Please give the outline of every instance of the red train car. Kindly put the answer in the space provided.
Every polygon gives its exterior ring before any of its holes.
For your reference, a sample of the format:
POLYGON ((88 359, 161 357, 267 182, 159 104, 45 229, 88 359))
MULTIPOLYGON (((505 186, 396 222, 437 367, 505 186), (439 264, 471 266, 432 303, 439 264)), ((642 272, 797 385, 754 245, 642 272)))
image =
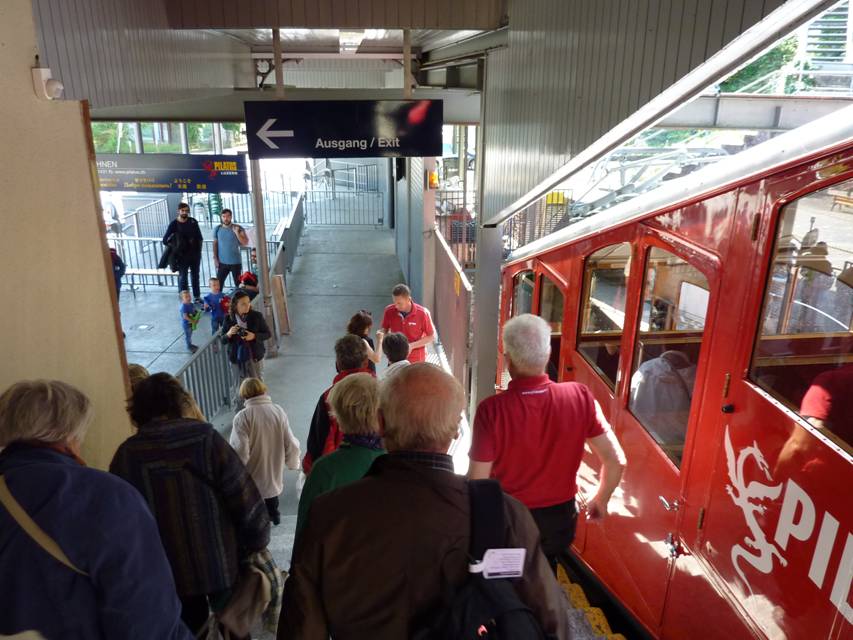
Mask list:
MULTIPOLYGON (((560 379, 588 384, 612 425, 628 457, 626 473, 610 504, 610 515, 599 524, 580 521, 573 552, 652 635, 663 638, 853 638, 851 591, 853 575, 853 328, 853 108, 848 108, 538 240, 510 255, 502 270, 501 322, 524 311, 542 315, 552 326, 552 365, 560 379)), ((597 462, 589 451, 579 473, 579 506, 597 485, 597 462)))

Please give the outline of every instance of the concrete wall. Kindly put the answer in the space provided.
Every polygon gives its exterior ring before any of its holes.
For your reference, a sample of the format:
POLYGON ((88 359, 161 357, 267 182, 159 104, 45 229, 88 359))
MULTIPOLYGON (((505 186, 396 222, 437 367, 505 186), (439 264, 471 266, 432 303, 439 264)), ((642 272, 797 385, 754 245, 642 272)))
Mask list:
POLYGON ((3 232, 0 236, 0 271, 6 275, 3 298, 6 302, 4 329, 0 334, 0 390, 21 379, 56 378, 72 383, 88 394, 95 404, 96 418, 89 430, 82 455, 91 465, 106 468, 118 444, 131 434, 131 426, 124 408, 127 388, 114 288, 95 185, 93 156, 83 104, 71 101, 42 101, 34 95, 30 73, 37 47, 30 0, 4 0, 0 5, 0 95, 0 136, 8 161, 0 176, 0 193, 3 197, 3 232))
POLYGON ((551 0, 509 0, 509 47, 489 53, 485 93, 487 138, 485 153, 485 218, 508 205, 648 101, 719 50, 724 45, 782 4, 781 0, 551 0))
POLYGON ((238 87, 254 87, 254 70, 247 46, 226 35, 200 30, 171 30, 167 17, 167 0, 44 0, 32 0, 32 10, 37 28, 41 65, 50 67, 55 77, 64 82, 66 99, 88 99, 93 107, 167 102, 211 95, 238 87))

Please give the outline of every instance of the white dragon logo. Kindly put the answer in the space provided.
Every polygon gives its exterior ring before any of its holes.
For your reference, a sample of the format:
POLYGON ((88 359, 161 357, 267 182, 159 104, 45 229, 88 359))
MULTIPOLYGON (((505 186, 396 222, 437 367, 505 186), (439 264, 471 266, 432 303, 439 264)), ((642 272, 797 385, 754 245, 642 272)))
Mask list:
POLYGON ((751 445, 740 450, 736 459, 727 426, 724 441, 729 479, 732 483, 725 487, 735 505, 743 511, 745 520, 751 535, 744 538, 743 545, 738 544, 732 547, 731 558, 736 571, 746 585, 751 596, 753 591, 739 563, 742 559, 762 573, 767 574, 773 569, 773 557, 778 558, 783 567, 788 563, 782 556, 777 546, 768 540, 757 519, 756 514, 763 514, 766 508, 762 503, 768 500, 777 500, 781 494, 783 485, 770 486, 756 481, 746 482, 745 473, 745 464, 751 459, 769 482, 772 482, 769 467, 755 440, 751 445))

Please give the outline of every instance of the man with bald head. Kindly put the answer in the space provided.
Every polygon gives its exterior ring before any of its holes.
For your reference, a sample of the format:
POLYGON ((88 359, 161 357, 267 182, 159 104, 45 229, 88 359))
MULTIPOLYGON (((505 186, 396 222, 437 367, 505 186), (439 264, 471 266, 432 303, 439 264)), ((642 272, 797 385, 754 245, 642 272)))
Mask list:
MULTIPOLYGON (((465 401, 463 390, 456 379, 432 364, 418 363, 404 368, 382 384, 380 394, 380 423, 388 454, 376 459, 364 479, 316 498, 310 509, 308 519, 294 553, 278 629, 278 640, 327 640, 330 635, 353 640, 383 638, 408 638, 440 613, 446 588, 462 585, 469 575, 470 507, 467 479, 454 473, 451 457, 445 454, 456 435, 465 401)), ((528 511, 517 500, 504 495, 505 546, 525 548, 522 576, 512 582, 521 600, 529 607, 546 633, 561 639, 568 638, 568 604, 540 550, 538 530, 528 511)))

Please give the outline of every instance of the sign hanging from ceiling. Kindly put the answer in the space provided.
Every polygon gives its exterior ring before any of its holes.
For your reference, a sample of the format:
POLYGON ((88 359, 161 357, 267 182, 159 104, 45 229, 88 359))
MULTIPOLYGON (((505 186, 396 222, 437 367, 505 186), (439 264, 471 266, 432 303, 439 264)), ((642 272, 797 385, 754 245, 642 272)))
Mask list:
POLYGON ((355 101, 253 101, 244 103, 249 155, 251 159, 290 157, 301 158, 414 157, 440 156, 442 151, 443 104, 441 100, 359 100, 355 101))
POLYGON ((145 154, 97 154, 96 161, 101 191, 182 192, 233 193, 249 193, 249 186, 245 155, 145 154))

